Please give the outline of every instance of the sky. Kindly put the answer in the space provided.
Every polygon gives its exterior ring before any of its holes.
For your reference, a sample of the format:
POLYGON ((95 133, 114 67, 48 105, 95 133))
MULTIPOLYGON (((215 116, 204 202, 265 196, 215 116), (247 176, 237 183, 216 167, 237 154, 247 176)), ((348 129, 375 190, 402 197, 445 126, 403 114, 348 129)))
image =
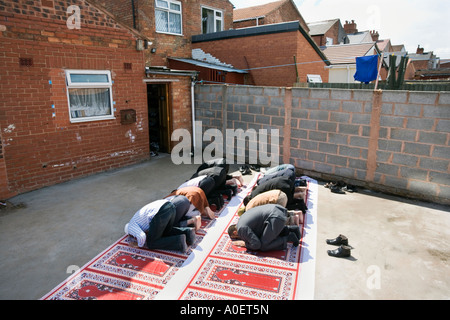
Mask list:
MULTIPOLYGON (((419 44, 426 52, 431 51, 442 59, 450 59, 450 1, 446 0, 356 0, 294 0, 301 14, 307 23, 312 22, 339 18, 344 26, 345 21, 355 20, 359 31, 374 30, 379 31, 380 39, 390 39, 393 46, 403 44, 409 53, 415 53, 419 44)), ((264 4, 276 1, 274 0, 229 0, 237 9, 264 4)))

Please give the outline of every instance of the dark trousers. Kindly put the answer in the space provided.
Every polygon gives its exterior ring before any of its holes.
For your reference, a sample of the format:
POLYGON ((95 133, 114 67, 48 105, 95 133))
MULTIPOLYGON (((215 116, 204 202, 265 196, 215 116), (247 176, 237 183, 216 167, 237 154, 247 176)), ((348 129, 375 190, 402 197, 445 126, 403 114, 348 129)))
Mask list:
POLYGON ((283 234, 284 229, 286 225, 287 218, 283 217, 278 217, 270 219, 269 223, 267 223, 265 228, 263 234, 260 239, 261 243, 261 247, 260 251, 267 251, 282 250, 286 249, 287 243, 287 236, 283 234))
POLYGON ((176 211, 175 217, 173 222, 173 226, 176 227, 186 227, 187 225, 187 221, 190 218, 185 216, 189 209, 191 204, 188 198, 182 195, 177 195, 170 200, 170 202, 174 204, 176 211))
POLYGON ((199 184, 198 187, 202 189, 207 197, 216 187, 216 183, 213 177, 207 176, 209 177, 205 177, 199 184))
POLYGON ((174 204, 169 202, 162 206, 157 214, 153 218, 150 223, 147 238, 147 248, 152 249, 182 251, 185 246, 186 239, 185 235, 188 229, 189 228, 174 227, 174 223, 176 216, 176 208, 174 204))

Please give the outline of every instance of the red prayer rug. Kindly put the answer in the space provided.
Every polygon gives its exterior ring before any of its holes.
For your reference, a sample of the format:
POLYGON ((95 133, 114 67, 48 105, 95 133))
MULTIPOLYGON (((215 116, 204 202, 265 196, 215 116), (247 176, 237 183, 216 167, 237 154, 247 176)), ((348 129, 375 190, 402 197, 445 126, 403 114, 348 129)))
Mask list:
POLYGON ((150 250, 128 246, 128 236, 124 236, 43 297, 42 300, 152 300, 156 299, 173 300, 255 299, 262 300, 312 299, 314 291, 316 230, 317 182, 307 177, 301 177, 308 180, 307 204, 308 210, 303 219, 301 244, 295 248, 289 243, 286 250, 270 252, 251 252, 232 244, 227 232, 228 226, 238 221, 237 212, 243 201, 244 197, 250 193, 260 175, 258 175, 247 187, 229 201, 216 215, 216 220, 204 220, 194 243, 186 253, 172 251, 150 250))

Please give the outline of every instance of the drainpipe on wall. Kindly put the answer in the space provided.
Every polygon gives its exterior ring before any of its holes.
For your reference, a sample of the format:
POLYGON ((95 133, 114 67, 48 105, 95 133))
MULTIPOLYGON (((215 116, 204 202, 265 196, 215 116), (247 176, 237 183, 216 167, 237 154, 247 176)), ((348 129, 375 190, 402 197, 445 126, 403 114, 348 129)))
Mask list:
POLYGON ((132 8, 132 12, 133 24, 133 28, 136 29, 137 29, 136 20, 135 0, 132 0, 131 2, 132 8))
POLYGON ((196 126, 195 107, 195 96, 194 89, 196 82, 195 78, 193 77, 191 77, 191 98, 192 122, 192 132, 193 148, 191 152, 191 156, 194 156, 194 152, 196 151, 196 126))

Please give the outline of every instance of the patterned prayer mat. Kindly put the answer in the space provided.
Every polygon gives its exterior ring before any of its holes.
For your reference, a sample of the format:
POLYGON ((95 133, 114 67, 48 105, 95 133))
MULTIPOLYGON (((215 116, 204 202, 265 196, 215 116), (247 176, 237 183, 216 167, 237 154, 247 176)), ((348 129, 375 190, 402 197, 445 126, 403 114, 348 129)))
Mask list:
POLYGON ((270 300, 312 299, 314 292, 317 194, 317 182, 307 177, 301 177, 308 181, 307 204, 308 210, 303 219, 301 245, 296 248, 289 244, 286 250, 270 252, 251 252, 232 244, 227 232, 228 226, 238 220, 237 212, 244 199, 251 191, 260 175, 257 175, 251 183, 217 212, 215 220, 203 220, 202 227, 197 233, 196 241, 186 253, 172 251, 150 250, 128 246, 128 236, 124 236, 55 288, 41 299, 46 300, 88 300, 92 299, 117 300, 182 300, 247 299, 270 300))

